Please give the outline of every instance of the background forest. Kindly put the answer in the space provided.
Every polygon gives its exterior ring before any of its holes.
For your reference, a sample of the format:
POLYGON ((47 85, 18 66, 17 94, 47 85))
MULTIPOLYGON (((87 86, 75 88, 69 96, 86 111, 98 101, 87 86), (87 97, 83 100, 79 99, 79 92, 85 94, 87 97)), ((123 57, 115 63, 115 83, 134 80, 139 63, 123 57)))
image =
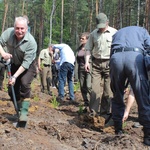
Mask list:
POLYGON ((48 47, 48 43, 61 43, 61 42, 69 44, 72 48, 75 51, 79 44, 79 37, 82 32, 90 32, 96 27, 95 22, 95 17, 99 12, 103 12, 108 15, 110 27, 111 26, 119 29, 126 26, 137 25, 145 27, 150 32, 150 0, 0 0, 0 20, 1 32, 7 28, 13 26, 14 22, 14 18, 17 16, 27 15, 29 19, 29 25, 31 29, 31 33, 35 38, 38 44, 38 50, 48 47))

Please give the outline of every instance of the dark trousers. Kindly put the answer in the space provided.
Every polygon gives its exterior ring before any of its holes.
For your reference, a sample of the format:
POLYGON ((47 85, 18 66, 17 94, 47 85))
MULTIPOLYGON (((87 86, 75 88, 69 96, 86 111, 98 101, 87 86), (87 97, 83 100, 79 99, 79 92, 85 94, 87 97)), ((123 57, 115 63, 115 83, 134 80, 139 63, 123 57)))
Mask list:
POLYGON ((2 63, 0 63, 0 90, 2 90, 3 86, 4 77, 5 71, 5 65, 2 63))
POLYGON ((58 89, 58 69, 56 68, 56 64, 52 64, 52 86, 56 86, 58 89))
MULTIPOLYGON (((24 99, 26 98, 30 98, 31 94, 31 84, 36 74, 36 65, 34 61, 30 66, 29 69, 24 71, 16 80, 16 82, 14 86, 15 93, 17 101, 21 100, 20 99, 20 98, 24 99)), ((13 64, 11 66, 11 72, 12 76, 18 69, 20 67, 13 64)), ((10 96, 12 100, 13 98, 11 88, 12 87, 8 87, 8 93, 10 96)))
POLYGON ((144 64, 143 54, 136 52, 131 51, 127 52, 120 52, 113 54, 110 60, 110 66, 111 84, 111 88, 113 92, 112 107, 112 116, 114 121, 122 123, 122 119, 124 114, 125 106, 123 96, 124 98, 124 92, 126 79, 128 79, 130 83, 132 88, 138 105, 139 121, 144 127, 149 128, 150 128, 150 100, 149 89, 149 85, 144 64))
POLYGON ((84 66, 80 66, 79 64, 78 69, 78 74, 80 85, 81 93, 85 104, 86 102, 88 104, 90 100, 91 86, 91 74, 89 72, 85 71, 85 70, 84 66))

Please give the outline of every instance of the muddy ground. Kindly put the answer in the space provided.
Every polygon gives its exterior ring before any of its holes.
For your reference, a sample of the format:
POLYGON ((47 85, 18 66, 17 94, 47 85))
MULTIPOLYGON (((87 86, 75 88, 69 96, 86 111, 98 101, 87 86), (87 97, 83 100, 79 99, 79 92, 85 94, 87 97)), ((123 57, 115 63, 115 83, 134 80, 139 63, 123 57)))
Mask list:
MULTIPOLYGON (((143 135, 142 128, 134 128, 132 127, 137 118, 137 106, 135 102, 133 106, 129 117, 127 121, 124 125, 125 134, 121 136, 115 135, 113 126, 103 127, 103 122, 102 118, 89 118, 87 113, 82 112, 83 109, 82 104, 83 104, 80 91, 77 91, 75 94, 78 104, 70 104, 68 100, 61 104, 56 108, 57 104, 55 102, 55 96, 50 96, 46 94, 40 92, 40 86, 39 79, 34 79, 32 86, 32 96, 31 105, 29 111, 29 117, 26 128, 17 128, 13 126, 16 121, 16 113, 8 95, 7 96, 6 88, 2 91, 0 91, 0 150, 146 150, 150 149, 142 143, 143 141, 143 135)), ((57 95, 57 89, 52 89, 54 95, 57 95)))

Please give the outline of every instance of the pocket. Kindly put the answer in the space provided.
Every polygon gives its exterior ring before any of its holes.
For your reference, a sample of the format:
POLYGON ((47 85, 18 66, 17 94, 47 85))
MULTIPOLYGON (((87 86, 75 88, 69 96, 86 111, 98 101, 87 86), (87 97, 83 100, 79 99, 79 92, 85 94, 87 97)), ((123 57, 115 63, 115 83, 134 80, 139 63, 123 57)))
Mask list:
POLYGON ((148 79, 150 82, 150 55, 146 54, 144 57, 144 62, 145 66, 148 79))
POLYGON ((113 37, 108 36, 107 39, 107 43, 109 48, 111 48, 112 38, 113 37))
POLYGON ((44 53, 44 58, 48 58, 48 57, 46 53, 44 53))
POLYGON ((111 68, 109 66, 110 61, 108 60, 106 63, 106 64, 105 68, 107 69, 111 68))
POLYGON ((140 77, 141 87, 140 91, 143 97, 145 97, 145 96, 150 94, 149 91, 150 93, 149 87, 149 83, 146 78, 142 75, 140 77))

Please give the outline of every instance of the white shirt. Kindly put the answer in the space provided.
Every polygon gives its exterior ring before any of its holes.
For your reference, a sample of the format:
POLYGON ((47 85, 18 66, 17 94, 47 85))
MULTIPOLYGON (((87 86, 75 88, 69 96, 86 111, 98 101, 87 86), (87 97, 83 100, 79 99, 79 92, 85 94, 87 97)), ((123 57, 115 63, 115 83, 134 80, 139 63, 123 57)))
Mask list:
POLYGON ((75 56, 73 50, 66 44, 57 44, 53 45, 54 49, 57 49, 55 48, 59 49, 60 53, 60 66, 65 62, 71 63, 73 66, 75 62, 75 56))

